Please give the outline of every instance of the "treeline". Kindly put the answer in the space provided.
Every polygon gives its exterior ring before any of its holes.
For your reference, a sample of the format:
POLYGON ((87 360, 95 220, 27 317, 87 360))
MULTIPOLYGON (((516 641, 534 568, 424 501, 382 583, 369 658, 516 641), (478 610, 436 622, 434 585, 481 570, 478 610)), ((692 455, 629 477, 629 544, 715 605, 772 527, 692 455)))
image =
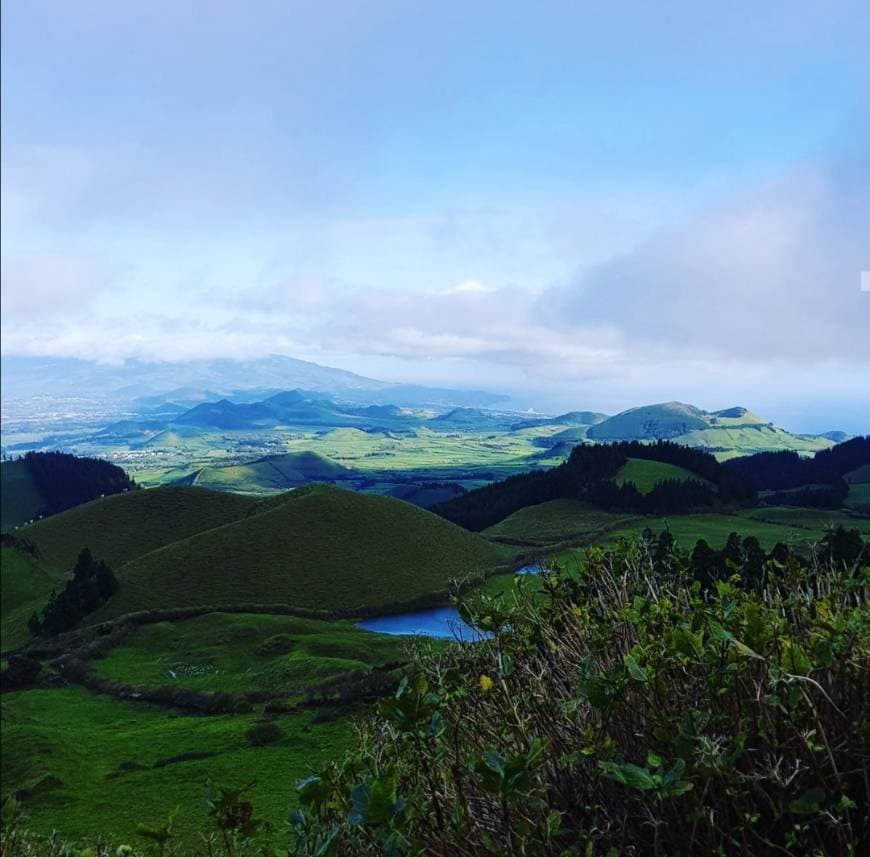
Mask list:
POLYGON ((730 460, 723 466, 726 470, 741 474, 750 480, 757 491, 769 491, 776 492, 764 498, 768 503, 827 508, 839 508, 849 492, 849 487, 844 478, 845 474, 870 462, 870 437, 857 437, 826 450, 819 451, 811 458, 804 458, 792 451, 765 452, 730 460))
POLYGON ((54 593, 49 602, 39 615, 33 614, 28 622, 29 631, 35 636, 52 636, 75 628, 85 616, 93 612, 108 600, 117 590, 118 584, 114 574, 105 562, 94 560, 90 550, 85 548, 80 553, 71 575, 62 591, 54 593))
POLYGON ((756 494, 751 482, 742 472, 725 468, 709 453, 668 441, 646 444, 634 441, 575 447, 567 461, 549 471, 536 471, 512 477, 433 506, 432 511, 470 530, 479 531, 496 523, 521 508, 560 498, 581 498, 606 508, 653 514, 677 513, 721 504, 751 505, 756 502, 756 494), (631 484, 619 488, 611 481, 630 457, 680 466, 699 476, 700 480, 662 480, 649 494, 643 495, 631 484))
POLYGON ((616 445, 576 446, 567 461, 548 471, 535 470, 524 474, 520 474, 466 493, 458 497, 432 506, 431 511, 472 531, 479 531, 496 523, 521 508, 564 497, 577 497, 584 488, 594 482, 613 478, 628 458, 616 445))
POLYGON ((103 496, 136 489, 137 485, 122 468, 104 460, 77 456, 59 452, 29 452, 24 457, 24 461, 41 499, 40 515, 45 516, 51 515, 103 496))

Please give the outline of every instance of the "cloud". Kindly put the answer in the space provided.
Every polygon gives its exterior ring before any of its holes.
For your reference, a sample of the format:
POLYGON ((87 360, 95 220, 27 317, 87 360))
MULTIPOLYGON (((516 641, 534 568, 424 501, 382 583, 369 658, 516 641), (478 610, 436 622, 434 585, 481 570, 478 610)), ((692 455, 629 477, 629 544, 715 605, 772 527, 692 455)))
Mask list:
POLYGON ((860 271, 870 265, 870 159, 866 156, 826 168, 806 169, 712 208, 694 219, 645 242, 633 250, 586 272, 570 283, 550 290, 540 299, 536 314, 541 322, 558 330, 583 330, 611 324, 624 335, 629 350, 639 356, 664 348, 676 359, 693 356, 802 364, 823 360, 866 361, 870 358, 870 301, 859 289, 860 271))
POLYGON ((121 272, 90 258, 80 256, 55 254, 26 256, 10 256, 4 253, 0 270, 3 316, 18 323, 29 318, 41 321, 60 315, 77 316, 89 310, 93 302, 117 283, 121 272))

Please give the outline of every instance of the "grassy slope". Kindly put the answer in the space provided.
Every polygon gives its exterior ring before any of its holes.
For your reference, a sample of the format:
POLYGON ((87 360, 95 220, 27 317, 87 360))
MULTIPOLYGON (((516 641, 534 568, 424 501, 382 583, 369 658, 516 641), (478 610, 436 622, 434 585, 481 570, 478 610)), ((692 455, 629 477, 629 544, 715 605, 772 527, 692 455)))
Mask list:
POLYGON ((298 692, 311 685, 348 672, 395 660, 403 644, 399 638, 358 630, 352 622, 327 622, 280 616, 217 613, 182 622, 163 622, 141 627, 103 659, 93 662, 94 669, 103 676, 139 686, 153 687, 174 684, 196 691, 239 693, 258 690, 298 692))
POLYGON ((229 490, 250 493, 261 493, 265 491, 280 491, 314 481, 336 479, 350 474, 348 469, 314 452, 297 452, 267 457, 250 463, 228 466, 205 466, 196 474, 192 484, 218 490, 229 490))
POLYGON ((132 492, 96 500, 39 522, 21 532, 35 544, 46 563, 65 572, 71 568, 81 548, 88 546, 96 558, 105 559, 115 570, 126 562, 166 544, 244 517, 257 507, 257 500, 227 493, 211 492, 203 489, 174 487, 132 492))
POLYGON ((668 479, 675 480, 681 480, 694 479, 698 481, 705 481, 687 469, 668 463, 629 458, 613 480, 620 485, 633 481, 638 491, 643 494, 650 492, 658 482, 668 479))
POLYGON ((483 534, 490 538, 513 538, 537 544, 551 544, 575 538, 579 540, 605 529, 609 529, 631 520, 633 516, 609 513, 577 500, 559 499, 525 507, 485 530, 483 534))
POLYGON ((42 499, 32 479, 25 460, 0 462, 0 531, 7 532, 26 523, 35 518, 42 504, 42 499))
POLYGON ((49 775, 62 781, 58 788, 25 799, 24 804, 32 827, 47 832, 58 828, 67 837, 92 837, 96 831, 143 844, 133 835, 137 822, 158 823, 178 807, 180 811, 173 829, 191 845, 195 829, 203 829, 209 821, 203 799, 207 781, 239 787, 253 780, 257 782, 249 795, 258 816, 266 818, 280 831, 295 800, 294 782, 350 747, 353 729, 348 718, 316 724, 310 711, 277 718, 285 737, 275 745, 251 748, 244 735, 258 715, 185 716, 91 694, 80 688, 54 689, 5 694, 2 698, 3 795, 49 775), (211 758, 151 768, 156 760, 192 751, 217 753, 211 758), (147 767, 107 778, 123 762, 132 762, 147 767))
POLYGON ((507 560, 510 553, 425 511, 393 499, 363 495, 318 485, 269 501, 266 510, 239 521, 173 543, 144 555, 117 570, 121 589, 95 617, 102 618, 134 610, 156 607, 238 603, 287 603, 305 608, 328 609, 387 604, 444 588, 450 579, 490 568, 507 560))
POLYGON ((843 511, 790 507, 760 507, 755 509, 750 509, 739 513, 740 517, 753 520, 779 524, 792 528, 807 528, 809 538, 820 538, 827 528, 841 525, 847 529, 857 529, 865 539, 870 537, 870 516, 862 515, 847 510, 843 511))
POLYGON ((32 613, 37 612, 45 605, 53 589, 58 588, 62 575, 46 567, 29 553, 3 546, 0 550, 0 646, 4 651, 23 643, 28 634, 26 623, 32 613))
POLYGON ((835 444, 826 438, 822 438, 794 435, 773 426, 751 424, 709 428, 689 432, 676 438, 676 441, 690 446, 715 450, 726 450, 722 453, 717 452, 717 458, 724 459, 766 451, 792 450, 805 454, 810 454, 820 450, 829 448, 835 444))

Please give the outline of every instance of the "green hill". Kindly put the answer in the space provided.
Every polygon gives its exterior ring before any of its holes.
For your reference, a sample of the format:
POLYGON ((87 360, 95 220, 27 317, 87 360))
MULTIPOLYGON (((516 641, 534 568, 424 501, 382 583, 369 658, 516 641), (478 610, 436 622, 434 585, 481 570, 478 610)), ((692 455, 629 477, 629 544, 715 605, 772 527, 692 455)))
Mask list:
POLYGON ((669 479, 685 480, 692 479, 700 481, 706 481, 699 476, 684 468, 664 462, 630 458, 613 479, 619 486, 629 482, 634 484, 638 491, 643 494, 648 493, 654 488, 657 483, 669 479))
POLYGON ((694 406, 678 402, 669 402, 629 409, 590 427, 587 433, 589 439, 602 442, 628 440, 650 441, 668 439, 690 446, 708 449, 722 459, 764 451, 792 450, 808 454, 834 446, 834 440, 823 436, 796 435, 777 427, 745 408, 735 407, 713 412, 708 412, 694 406))
POLYGON ((562 498, 522 508, 482 532, 491 540, 525 544, 536 547, 550 545, 565 541, 584 541, 593 536, 633 520, 635 516, 619 513, 609 513, 579 500, 562 498))
POLYGON ((184 478, 179 484, 195 485, 216 490, 258 493, 273 491, 282 491, 317 481, 329 481, 345 478, 352 474, 351 470, 315 452, 306 451, 269 456, 244 464, 215 467, 204 467, 184 478))
POLYGON ((21 533, 36 545, 45 563, 64 572, 69 571, 82 547, 89 546, 94 556, 104 560, 115 569, 135 558, 162 546, 202 531, 229 523, 250 513, 258 506, 255 499, 233 494, 213 492, 198 488, 167 487, 133 492, 100 499, 36 523, 24 529, 21 533))
POLYGON ((3 461, 0 465, 0 531, 6 532, 16 527, 20 526, 37 517, 43 504, 41 496, 24 459, 13 461, 3 461))
POLYGON ((284 604, 322 610, 375 606, 403 601, 428 592, 445 589, 450 579, 490 569, 509 560, 508 552, 424 510, 390 498, 358 494, 317 484, 266 502, 264 510, 238 521, 179 540, 141 556, 116 570, 120 585, 119 591, 97 615, 101 618, 141 609, 164 607, 241 603, 284 604))
POLYGON ((710 427, 703 411, 693 406, 677 402, 670 402, 633 408, 611 417, 588 429, 588 437, 601 441, 616 440, 645 440, 672 439, 696 429, 704 429, 710 427))

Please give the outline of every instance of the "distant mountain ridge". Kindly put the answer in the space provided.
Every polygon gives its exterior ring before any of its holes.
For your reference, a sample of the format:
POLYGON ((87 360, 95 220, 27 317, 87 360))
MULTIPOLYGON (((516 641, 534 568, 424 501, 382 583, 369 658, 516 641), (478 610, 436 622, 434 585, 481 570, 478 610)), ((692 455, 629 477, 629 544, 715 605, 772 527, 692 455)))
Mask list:
POLYGON ((3 398, 38 396, 109 398, 157 406, 167 401, 203 401, 256 390, 262 398, 269 394, 295 388, 342 397, 363 404, 439 404, 445 406, 484 406, 507 400, 507 396, 481 391, 455 390, 381 381, 348 371, 282 355, 247 360, 224 359, 157 363, 132 359, 116 365, 71 358, 3 356, 0 366, 3 398))

